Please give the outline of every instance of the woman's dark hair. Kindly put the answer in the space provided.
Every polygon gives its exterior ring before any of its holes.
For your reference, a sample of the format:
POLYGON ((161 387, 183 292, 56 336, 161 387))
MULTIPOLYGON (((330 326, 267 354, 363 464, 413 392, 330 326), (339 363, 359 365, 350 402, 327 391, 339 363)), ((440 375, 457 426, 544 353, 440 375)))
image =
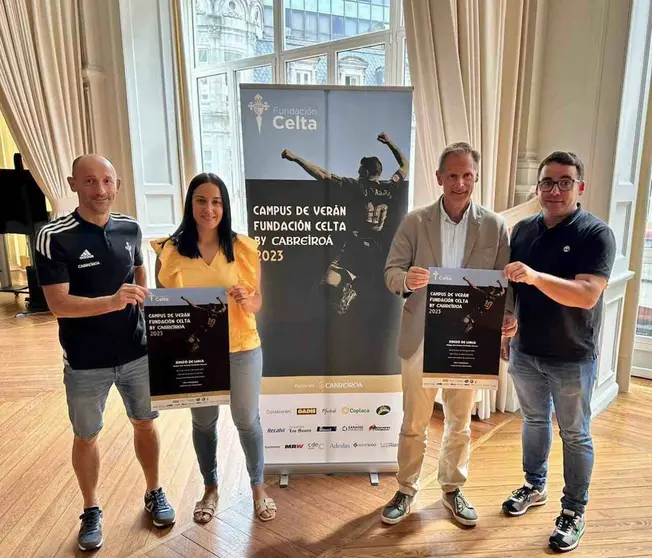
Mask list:
POLYGON ((216 233, 218 237, 220 249, 225 255, 228 262, 234 262, 233 244, 237 237, 236 233, 232 230, 231 209, 228 191, 225 184, 217 175, 210 173, 201 173, 194 177, 189 184, 185 200, 183 218, 178 228, 170 237, 180 254, 189 258, 200 258, 201 256, 198 246, 198 238, 197 225, 193 215, 193 209, 192 200, 194 191, 202 184, 209 183, 216 185, 220 191, 223 209, 223 214, 216 233))

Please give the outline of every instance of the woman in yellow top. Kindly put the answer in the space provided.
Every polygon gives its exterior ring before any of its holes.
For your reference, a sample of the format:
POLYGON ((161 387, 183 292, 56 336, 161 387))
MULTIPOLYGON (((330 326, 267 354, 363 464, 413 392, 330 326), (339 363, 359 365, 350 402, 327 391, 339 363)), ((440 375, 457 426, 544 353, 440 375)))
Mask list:
MULTIPOLYGON (((260 310, 262 303, 260 288, 260 267, 256 242, 247 236, 234 233, 231 227, 231 210, 228 192, 222 180, 214 174, 202 173, 193 178, 189 186, 185 202, 183 219, 177 231, 170 238, 153 241, 152 246, 157 253, 156 274, 157 285, 167 288, 227 287, 230 343, 230 393, 231 413, 239 434, 251 483, 256 514, 263 522, 275 518, 276 506, 272 499, 268 498, 263 486, 264 451, 263 436, 259 414, 259 396, 262 377, 262 351, 254 314, 260 310)), ((195 506, 194 515, 196 522, 207 523, 213 517, 218 497, 217 482, 217 424, 219 406, 191 408, 194 446, 205 486, 204 496, 195 506)))

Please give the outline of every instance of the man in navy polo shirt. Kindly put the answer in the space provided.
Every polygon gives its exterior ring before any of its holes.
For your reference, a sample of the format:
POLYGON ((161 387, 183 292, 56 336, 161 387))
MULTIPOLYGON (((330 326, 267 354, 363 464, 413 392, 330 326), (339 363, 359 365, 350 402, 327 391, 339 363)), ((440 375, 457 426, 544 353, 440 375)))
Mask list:
POLYGON ((548 544, 555 551, 570 551, 577 547, 584 532, 584 516, 594 459, 594 452, 590 429, 592 395, 596 378, 598 349, 603 310, 603 294, 611 274, 616 251, 614 234, 606 224, 584 210, 578 202, 585 189, 582 161, 571 152, 554 152, 541 162, 536 192, 542 209, 539 214, 519 222, 512 231, 510 264, 505 267, 505 274, 512 283, 519 331, 511 342, 503 339, 503 358, 507 359, 524 418, 522 437, 525 485, 514 491, 503 504, 504 513, 511 516, 523 516, 531 506, 546 504, 547 465, 552 439, 551 417, 553 406, 562 437, 565 486, 561 503, 562 509, 548 544))
POLYGON ((109 212, 121 183, 113 166, 105 157, 86 155, 75 160, 69 182, 72 191, 78 195, 79 205, 74 213, 43 226, 37 234, 35 256, 39 280, 51 311, 57 317, 64 360, 64 376, 69 414, 74 434, 72 462, 84 500, 78 543, 80 550, 98 549, 103 543, 102 514, 97 490, 100 460, 97 436, 103 425, 103 414, 110 387, 115 384, 122 398, 128 415, 133 425, 135 450, 146 479, 145 509, 151 514, 155 527, 165 527, 175 523, 175 512, 168 502, 158 480, 159 440, 154 420, 159 414, 151 410, 144 320, 140 307, 148 293, 141 249, 141 230, 134 218, 109 212))

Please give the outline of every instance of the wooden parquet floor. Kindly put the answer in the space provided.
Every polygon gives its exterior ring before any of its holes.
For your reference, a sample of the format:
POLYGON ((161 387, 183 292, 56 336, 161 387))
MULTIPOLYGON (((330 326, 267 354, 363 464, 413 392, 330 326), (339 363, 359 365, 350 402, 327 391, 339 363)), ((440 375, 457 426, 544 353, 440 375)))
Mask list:
MULTIPOLYGON (((102 453, 101 494, 105 518, 105 545, 96 555, 104 557, 146 556, 150 558, 207 557, 295 557, 299 558, 468 556, 475 558, 549 556, 546 543, 558 510, 562 484, 561 442, 556 437, 550 461, 549 504, 514 520, 499 513, 502 500, 522 482, 520 462, 520 419, 513 415, 497 413, 488 421, 473 421, 473 449, 470 478, 464 492, 480 513, 481 524, 470 530, 455 525, 440 502, 436 471, 443 416, 434 411, 420 497, 411 516, 392 528, 380 524, 380 510, 396 489, 393 475, 381 475, 380 486, 372 487, 365 476, 321 475, 291 477, 289 488, 279 489, 277 477, 267 479, 268 490, 280 508, 276 520, 264 524, 254 519, 242 453, 227 407, 221 414, 219 425, 220 503, 216 518, 204 527, 192 523, 192 508, 202 489, 194 453, 188 411, 165 411, 158 422, 162 445, 161 476, 166 492, 178 511, 176 527, 162 531, 152 528, 141 506, 144 482, 133 451, 132 431, 116 391, 111 391, 100 440, 102 453)), ((67 416, 56 323, 50 314, 13 318, 24 307, 10 295, 0 294, 0 531, 0 557, 54 557, 81 556, 75 543, 82 502, 70 461, 72 436, 67 416)), ((652 476, 652 382, 639 380, 630 394, 622 394, 593 424, 596 457, 585 537, 573 556, 610 557, 652 556, 652 476)))

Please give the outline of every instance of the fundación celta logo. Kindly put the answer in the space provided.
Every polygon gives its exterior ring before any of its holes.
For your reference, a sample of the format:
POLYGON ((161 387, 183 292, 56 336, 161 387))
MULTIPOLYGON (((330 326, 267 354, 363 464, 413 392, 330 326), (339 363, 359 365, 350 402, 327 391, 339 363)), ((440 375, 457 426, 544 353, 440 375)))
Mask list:
MULTIPOLYGON (((280 130, 314 131, 318 129, 318 123, 316 119, 317 109, 310 107, 294 107, 284 108, 273 105, 272 110, 273 115, 272 120, 272 124, 275 129, 280 130)), ((260 93, 257 93, 248 105, 256 120, 259 134, 262 133, 263 118, 266 111, 270 110, 270 105, 265 101, 260 93)))
POLYGON ((439 280, 440 281, 452 281, 452 277, 448 275, 445 275, 441 274, 436 270, 434 270, 431 274, 432 279, 435 281, 439 280))
POLYGON ((256 94, 253 101, 248 104, 249 109, 254 113, 258 127, 259 135, 262 131, 262 125, 264 112, 268 110, 269 106, 268 103, 264 102, 263 98, 260 94, 256 94))

